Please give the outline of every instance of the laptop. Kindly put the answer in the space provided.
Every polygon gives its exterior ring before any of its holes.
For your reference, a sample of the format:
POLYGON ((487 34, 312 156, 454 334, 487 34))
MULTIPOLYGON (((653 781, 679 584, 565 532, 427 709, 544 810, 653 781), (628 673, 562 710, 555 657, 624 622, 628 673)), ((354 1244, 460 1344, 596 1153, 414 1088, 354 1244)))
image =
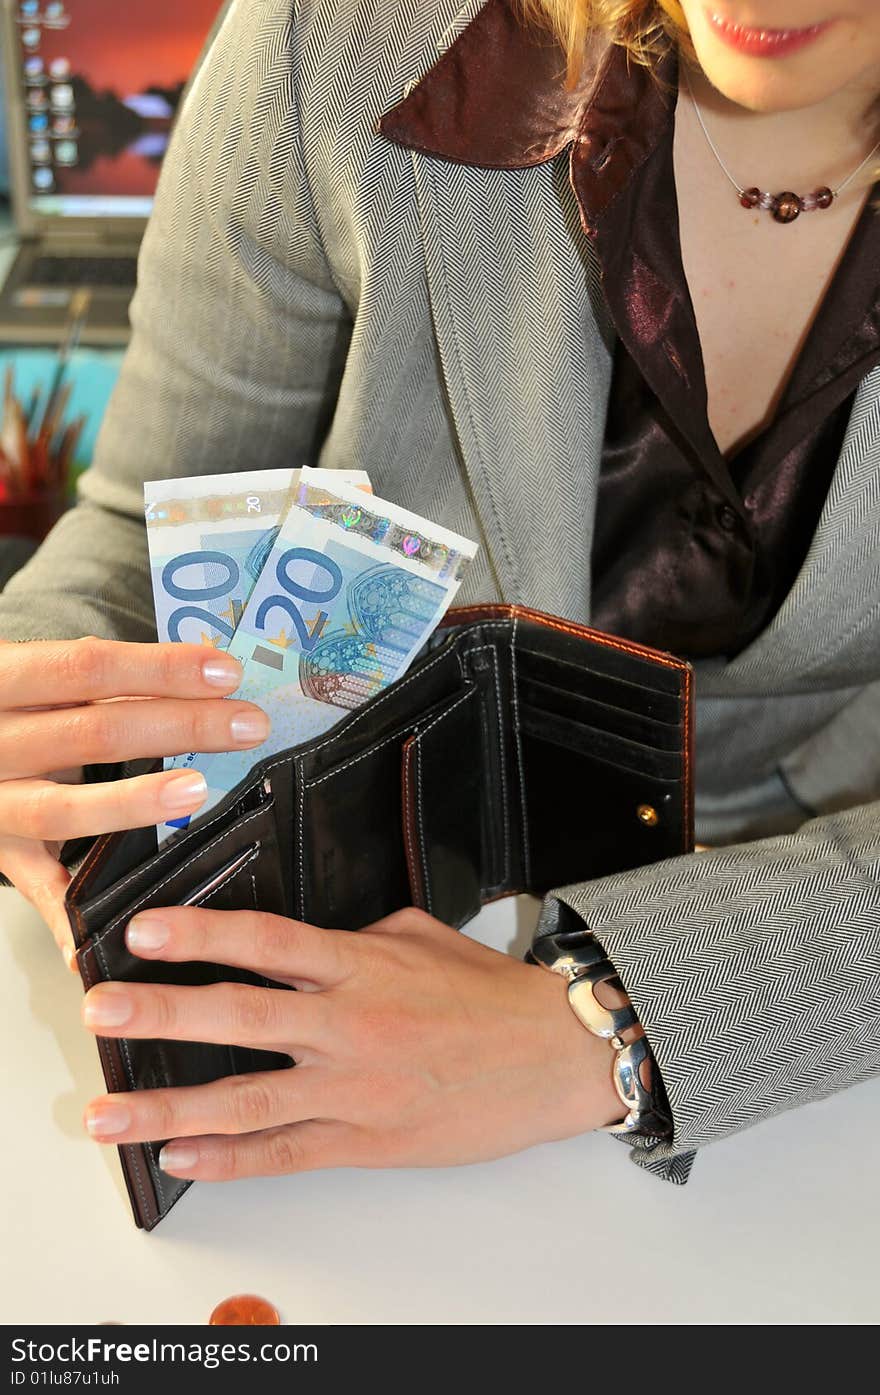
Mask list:
POLYGON ((55 344, 64 337, 73 302, 80 307, 87 291, 88 314, 81 332, 82 343, 122 346, 129 337, 128 306, 136 284, 137 257, 175 116, 188 81, 217 25, 222 0, 0 0, 13 216, 21 247, 0 293, 0 342, 55 344))

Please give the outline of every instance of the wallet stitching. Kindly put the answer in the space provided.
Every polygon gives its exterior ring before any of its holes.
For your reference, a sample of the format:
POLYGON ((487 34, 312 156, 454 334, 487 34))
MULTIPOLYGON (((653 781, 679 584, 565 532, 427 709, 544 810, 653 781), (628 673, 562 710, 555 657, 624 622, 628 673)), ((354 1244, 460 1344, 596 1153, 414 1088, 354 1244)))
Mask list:
MULTIPOLYGON (((128 1155, 135 1187, 141 1200, 144 1224, 147 1225, 147 1217, 151 1209, 148 1205, 142 1184, 138 1145, 126 1144, 120 1146, 128 1155)), ((102 1058, 107 1062, 114 1092, 121 1093, 112 1051, 107 1049, 102 1058)), ((83 954, 81 966, 88 989, 94 986, 96 980, 92 971, 93 966, 87 962, 83 954)), ((100 961, 104 970, 105 977, 109 980, 109 971, 102 955, 100 961)))
POLYGON ((420 839, 420 858, 423 872, 426 906, 429 912, 433 913, 433 907, 427 863, 423 815, 422 782, 422 740, 436 725, 449 717, 462 703, 479 694, 476 686, 468 688, 448 709, 438 715, 421 731, 416 734, 414 744, 416 758, 417 816, 420 839))
MULTIPOLYGON (((607 635, 590 627, 567 622, 555 617, 551 618, 541 612, 534 611, 526 607, 512 606, 503 608, 512 614, 514 632, 520 618, 532 621, 547 628, 570 634, 608 648, 613 648, 637 657, 644 657, 649 661, 682 673, 686 671, 685 663, 670 655, 636 644, 630 644, 607 635)), ((462 607, 454 611, 455 623, 462 624, 467 623, 466 617, 470 616, 476 621, 480 621, 480 612, 497 613, 498 607, 490 603, 485 606, 481 604, 470 607, 462 607)), ((495 624, 510 625, 510 618, 495 624)))
MULTIPOLYGON (((436 665, 447 657, 446 651, 442 650, 431 661, 413 672, 406 678, 390 686, 382 696, 378 696, 362 708, 347 730, 352 731, 356 726, 358 721, 369 715, 390 698, 398 695, 411 683, 428 672, 436 665)), ((294 758, 301 763, 322 750, 336 738, 332 734, 326 740, 302 755, 294 758)), ((289 754, 267 767, 267 772, 291 758, 289 754)))
MULTIPOLYGON (((157 1153, 152 1142, 148 1141, 142 1145, 148 1157, 148 1163, 158 1189, 163 1207, 169 1208, 190 1185, 189 1181, 178 1182, 178 1187, 171 1197, 170 1201, 167 1200, 157 1153)), ((262 845, 257 843, 249 853, 245 862, 238 865, 217 885, 213 887, 203 899, 196 903, 200 907, 205 905, 218 893, 240 874, 259 854, 262 845)), ((235 1073, 235 1065, 230 1044, 226 1044, 231 1073, 235 1073)), ((131 1070, 130 1083, 134 1089, 133 1071, 126 1043, 125 1055, 131 1070)), ((165 1087, 171 1089, 167 1076, 164 1075, 165 1087)), ((251 875, 252 883, 255 878, 251 875)))
MULTIPOLYGON (((166 1199, 160 1178, 156 1175, 157 1171, 153 1165, 152 1147, 148 1141, 138 1145, 125 1145, 129 1152, 135 1174, 139 1193, 146 1208, 146 1202, 137 1175, 138 1169, 134 1147, 139 1146, 147 1161, 156 1188, 160 1209, 166 1205, 166 1199)), ((135 1091, 133 1066, 125 1037, 113 1039, 119 1043, 130 1092, 135 1091)), ((112 979, 103 951, 97 943, 95 949, 107 981, 112 979)), ((167 1088, 167 1077, 162 1074, 167 1088)))
MULTIPOLYGON (((258 841, 249 852, 244 861, 239 863, 216 885, 212 887, 202 899, 192 904, 202 907, 206 905, 233 880, 241 874, 259 855, 263 845, 258 841)), ((234 1048, 232 1044, 227 1043, 226 1047, 230 1069, 230 1075, 236 1075, 240 1073, 237 1068, 234 1056, 234 1048)), ((258 911, 256 881, 253 870, 249 878, 252 890, 252 902, 254 911, 258 911)), ((166 1076, 166 1086, 169 1084, 166 1076)))
POLYGON ((417 754, 414 737, 410 737, 404 744, 403 755, 403 828, 408 872, 411 891, 415 904, 421 905, 425 898, 425 886, 418 886, 418 870, 415 863, 413 848, 412 812, 413 802, 411 795, 411 770, 417 754))
POLYGON ((523 868, 526 886, 530 891, 532 886, 529 837, 520 724, 517 665, 516 660, 516 644, 519 616, 517 613, 513 623, 511 638, 511 658, 513 705, 515 741, 519 774, 521 819, 522 823, 523 868))
MULTIPOLYGON (((146 1140, 140 1146, 147 1159, 160 1204, 163 1209, 170 1205, 188 1186, 190 1182, 178 1183, 178 1190, 172 1194, 170 1203, 166 1194, 156 1153, 152 1142, 146 1140)), ((250 853, 247 861, 235 868, 225 880, 211 890, 198 905, 204 905, 246 867, 259 854, 259 843, 250 853)), ((126 1037, 113 1039, 118 1041, 123 1055, 130 1091, 135 1092, 134 1072, 126 1037)), ((107 980, 112 978, 99 940, 95 941, 94 946, 107 980)), ((140 1184, 136 1176, 136 1183, 145 1207, 146 1203, 140 1184)), ((167 1078, 163 1073, 165 1088, 171 1088, 167 1078)), ((114 1086, 118 1088, 113 1068, 111 1060, 111 1072, 114 1077, 114 1086)), ((249 817, 254 818, 259 810, 249 817)), ((134 1145, 125 1145, 130 1150, 134 1145)), ((134 1155, 130 1153, 134 1166, 134 1155)), ((105 931, 101 939, 109 932, 105 931)))
POLYGON ((300 876, 299 895, 300 904, 299 909, 299 919, 304 922, 306 918, 305 907, 305 863, 304 854, 305 832, 304 817, 305 785, 301 761, 297 761, 299 780, 298 816, 298 832, 300 876))
POLYGON ((415 745, 416 787, 416 810, 420 843, 420 860, 422 869, 425 905, 429 914, 433 914, 433 901, 430 880, 428 871, 423 816, 422 773, 422 749, 420 743, 421 737, 418 737, 415 745))
POLYGON ((510 881, 511 869, 510 836, 508 802, 508 787, 506 757, 503 741, 503 717, 500 688, 501 684, 497 645, 487 644, 469 650, 469 654, 491 651, 495 676, 495 691, 498 722, 498 736, 497 740, 501 771, 502 801, 502 810, 504 833, 504 873, 501 884, 505 885, 510 881))
MULTIPOLYGON (((130 1143, 120 1144, 120 1148, 127 1152, 131 1168, 131 1174, 141 1202, 142 1216, 144 1216, 144 1226, 148 1221, 148 1216, 151 1209, 146 1202, 146 1198, 141 1180, 141 1160, 138 1155, 138 1145, 130 1143)), ((121 1093, 112 1050, 106 1050, 102 1057, 106 1061, 110 1074, 110 1083, 117 1095, 121 1093)), ((92 973, 92 965, 85 964, 85 956, 81 966, 87 987, 92 989, 96 978, 92 973)), ((101 962, 106 974, 109 975, 103 955, 101 962)))
MULTIPOLYGON (((134 871, 110 888, 89 904, 89 911, 97 910, 106 900, 115 895, 131 882, 137 879, 142 873, 142 867, 134 871)), ((202 835, 206 834, 220 821, 229 814, 230 810, 228 807, 207 822, 199 831, 202 835)), ((259 781, 255 781, 253 785, 244 790, 239 798, 239 802, 259 786, 259 781)), ((259 812, 268 807, 268 803, 261 806, 259 812)), ((187 866, 191 865, 192 858, 189 863, 183 864, 187 866)), ((175 874, 171 873, 168 879, 175 874)))
MULTIPOLYGON (((131 919, 141 905, 160 891, 177 877, 187 871, 194 863, 214 850, 231 830, 227 829, 207 846, 198 849, 191 857, 172 872, 161 882, 148 890, 122 915, 117 917, 99 935, 95 935, 83 953, 87 955, 92 948, 97 949, 105 937, 117 928, 125 920, 131 919)), ((269 805, 264 805, 246 817, 242 822, 235 826, 236 832, 244 830, 249 823, 264 815, 269 805)))

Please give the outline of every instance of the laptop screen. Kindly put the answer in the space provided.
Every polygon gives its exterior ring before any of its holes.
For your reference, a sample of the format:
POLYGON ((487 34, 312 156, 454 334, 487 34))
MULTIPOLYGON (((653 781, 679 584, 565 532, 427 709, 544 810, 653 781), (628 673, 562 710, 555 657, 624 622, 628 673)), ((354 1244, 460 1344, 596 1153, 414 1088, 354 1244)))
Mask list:
POLYGON ((218 13, 222 0, 16 0, 16 23, 30 188, 30 210, 39 217, 146 218, 150 213, 161 164, 182 92, 218 13))

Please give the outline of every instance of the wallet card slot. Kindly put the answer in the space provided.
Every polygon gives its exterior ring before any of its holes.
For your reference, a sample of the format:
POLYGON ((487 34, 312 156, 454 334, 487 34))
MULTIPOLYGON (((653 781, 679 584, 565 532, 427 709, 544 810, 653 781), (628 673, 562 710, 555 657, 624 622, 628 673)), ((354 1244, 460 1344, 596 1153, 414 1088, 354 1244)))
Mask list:
POLYGON ((271 791, 266 781, 258 780, 244 790, 236 801, 207 816, 155 849, 155 828, 136 830, 102 839, 69 888, 67 907, 77 945, 83 945, 95 931, 105 927, 129 905, 140 887, 147 889, 189 865, 208 839, 210 848, 257 809, 271 807, 271 791), (131 870, 126 848, 134 854, 147 836, 154 850, 131 870), (119 868, 116 880, 107 881, 110 868, 119 868))
POLYGON ((550 660, 578 668, 587 668, 599 674, 662 694, 678 695, 689 666, 675 655, 632 643, 624 637, 586 627, 572 626, 564 621, 547 623, 539 616, 524 617, 519 627, 519 641, 522 652, 537 654, 550 660))
MULTIPOLYGON (((574 663, 557 656, 519 648, 517 656, 521 675, 645 717, 675 725, 680 721, 680 697, 676 692, 655 687, 648 683, 602 671, 586 663, 574 663)), ((584 655, 602 653, 603 657, 606 651, 584 647, 584 655)))
POLYGON ((449 924, 460 926, 479 912, 482 900, 485 831, 482 805, 480 695, 473 686, 405 743, 403 754, 403 825, 412 902, 449 924))
POLYGON ((596 729, 657 749, 680 752, 682 745, 681 725, 658 721, 628 710, 602 703, 578 694, 524 676, 520 680, 520 700, 527 706, 550 712, 596 729))
POLYGON ((551 738, 530 716, 522 721, 521 739, 529 828, 544 831, 533 838, 530 850, 530 891, 541 896, 553 888, 606 875, 676 855, 686 846, 685 788, 683 779, 667 779, 605 760, 576 745, 551 738), (656 821, 644 822, 640 811, 652 809, 656 821))
MULTIPOLYGON (((271 801, 261 808, 246 815, 224 829, 204 847, 190 847, 189 857, 164 869, 166 875, 157 877, 152 864, 143 869, 144 875, 133 882, 128 878, 114 892, 114 896, 104 902, 104 918, 100 928, 95 928, 90 939, 85 942, 84 949, 131 919, 140 910, 155 906, 198 904, 190 899, 199 895, 204 886, 219 878, 218 892, 229 879, 224 875, 241 855, 251 850, 256 842, 269 848, 276 849, 271 801), (121 908, 118 904, 123 889, 133 890, 136 884, 140 889, 134 899, 125 900, 121 908)), ((276 851, 273 856, 276 864, 278 860, 276 851)))
POLYGON ((661 779, 674 780, 680 777, 683 756, 679 753, 660 750, 562 717, 556 714, 520 703, 520 729, 545 741, 584 755, 594 760, 638 774, 644 772, 661 779))

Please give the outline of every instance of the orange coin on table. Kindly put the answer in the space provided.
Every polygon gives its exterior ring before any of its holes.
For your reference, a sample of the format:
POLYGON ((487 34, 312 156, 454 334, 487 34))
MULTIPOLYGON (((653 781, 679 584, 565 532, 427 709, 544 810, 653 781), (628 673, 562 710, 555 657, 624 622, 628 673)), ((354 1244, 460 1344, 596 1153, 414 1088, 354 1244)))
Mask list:
POLYGON ((245 1294, 232 1296, 219 1304, 213 1311, 209 1320, 209 1325, 224 1326, 267 1325, 280 1325, 280 1317, 276 1308, 266 1300, 258 1296, 245 1294))

